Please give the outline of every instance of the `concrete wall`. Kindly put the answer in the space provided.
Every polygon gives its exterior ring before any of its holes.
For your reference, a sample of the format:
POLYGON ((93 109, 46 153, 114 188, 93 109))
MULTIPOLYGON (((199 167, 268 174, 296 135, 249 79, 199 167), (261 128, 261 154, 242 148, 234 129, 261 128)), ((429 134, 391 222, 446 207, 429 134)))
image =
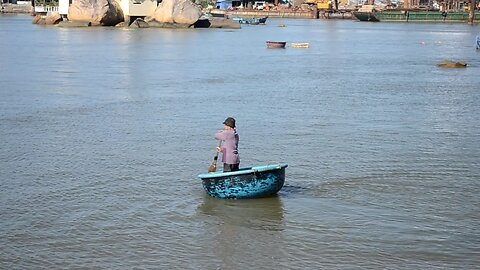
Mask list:
POLYGON ((120 3, 125 16, 137 16, 141 17, 154 15, 153 14, 157 6, 157 1, 155 0, 120 0, 120 3))

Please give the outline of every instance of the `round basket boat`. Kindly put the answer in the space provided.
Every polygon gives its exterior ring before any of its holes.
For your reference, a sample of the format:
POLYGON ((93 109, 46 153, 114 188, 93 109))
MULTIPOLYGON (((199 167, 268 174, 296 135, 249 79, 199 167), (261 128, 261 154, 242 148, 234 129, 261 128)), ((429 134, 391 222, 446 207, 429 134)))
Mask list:
POLYGON ((210 196, 220 198, 233 198, 237 199, 265 197, 274 195, 283 187, 285 179, 285 168, 289 165, 285 164, 277 164, 273 165, 266 165, 247 168, 243 168, 238 171, 232 172, 220 172, 201 174, 197 176, 202 180, 203 187, 210 196))

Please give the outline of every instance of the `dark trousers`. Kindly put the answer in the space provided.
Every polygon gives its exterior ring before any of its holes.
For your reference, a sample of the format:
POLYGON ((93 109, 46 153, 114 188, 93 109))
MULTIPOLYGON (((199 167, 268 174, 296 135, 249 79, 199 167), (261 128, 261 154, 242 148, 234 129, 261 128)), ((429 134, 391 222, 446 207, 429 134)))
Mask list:
POLYGON ((231 172, 238 171, 239 169, 239 164, 230 164, 224 163, 223 166, 223 172, 231 172))

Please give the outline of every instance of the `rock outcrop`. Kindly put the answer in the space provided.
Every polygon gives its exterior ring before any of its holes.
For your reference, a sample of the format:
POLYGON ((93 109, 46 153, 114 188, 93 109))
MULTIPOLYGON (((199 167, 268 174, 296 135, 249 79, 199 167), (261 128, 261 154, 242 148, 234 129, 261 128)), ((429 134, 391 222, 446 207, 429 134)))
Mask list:
POLYGON ((89 22, 81 22, 65 21, 61 21, 58 25, 58 27, 70 28, 83 27, 90 27, 91 25, 91 23, 89 22))
POLYGON ((195 24, 195 28, 217 28, 236 29, 241 29, 241 25, 240 22, 231 20, 230 19, 220 18, 212 18, 214 19, 206 20, 208 19, 202 20, 198 20, 195 24))
POLYGON ((124 20, 124 15, 120 5, 116 0, 75 0, 70 6, 68 12, 68 20, 76 22, 90 22, 94 26, 98 25, 105 26, 114 26, 124 20))
POLYGON ((49 25, 53 25, 57 24, 62 21, 62 19, 61 15, 57 12, 53 12, 53 13, 47 15, 45 19, 45 24, 49 25))
POLYGON ((149 23, 148 23, 142 19, 141 18, 137 18, 129 27, 134 28, 150 28, 149 23))
POLYGON ((161 23, 155 20, 148 22, 149 27, 152 28, 163 28, 176 29, 180 29, 189 28, 192 26, 190 25, 185 24, 167 23, 161 23))
POLYGON ((54 12, 50 14, 49 14, 46 16, 37 15, 32 19, 32 23, 34 24, 43 25, 56 25, 63 21, 62 17, 61 16, 58 12, 54 12))
POLYGON ((466 68, 467 66, 467 64, 462 62, 455 62, 447 60, 444 61, 436 65, 439 67, 446 68, 466 68))
POLYGON ((45 19, 45 18, 39 15, 36 15, 32 20, 32 24, 46 25, 44 24, 46 24, 45 19))
POLYGON ((157 21, 161 23, 170 23, 190 25, 194 24, 202 15, 201 7, 195 4, 190 0, 163 0, 159 5, 153 14, 153 18, 157 21))

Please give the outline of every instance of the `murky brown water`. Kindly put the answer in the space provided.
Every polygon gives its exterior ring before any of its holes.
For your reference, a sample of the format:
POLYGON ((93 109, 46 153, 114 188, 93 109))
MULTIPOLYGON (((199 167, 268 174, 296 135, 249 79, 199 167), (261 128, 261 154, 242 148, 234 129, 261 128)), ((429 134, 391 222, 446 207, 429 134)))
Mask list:
POLYGON ((268 20, 266 26, 247 26, 240 30, 125 30, 108 28, 74 29, 45 28, 30 24, 30 16, 0 16, 0 269, 78 268, 135 269, 473 269, 479 266, 480 184, 480 55, 473 46, 479 27, 456 24, 363 23, 350 21, 268 20), (286 185, 277 197, 255 200, 218 200, 206 196, 196 175, 207 171, 216 143, 212 136, 227 115, 237 117, 243 167, 279 162, 288 163, 286 185), (266 50, 265 41, 310 42, 310 49, 266 50), (444 70, 435 66, 445 58, 469 63, 468 69, 444 70))

